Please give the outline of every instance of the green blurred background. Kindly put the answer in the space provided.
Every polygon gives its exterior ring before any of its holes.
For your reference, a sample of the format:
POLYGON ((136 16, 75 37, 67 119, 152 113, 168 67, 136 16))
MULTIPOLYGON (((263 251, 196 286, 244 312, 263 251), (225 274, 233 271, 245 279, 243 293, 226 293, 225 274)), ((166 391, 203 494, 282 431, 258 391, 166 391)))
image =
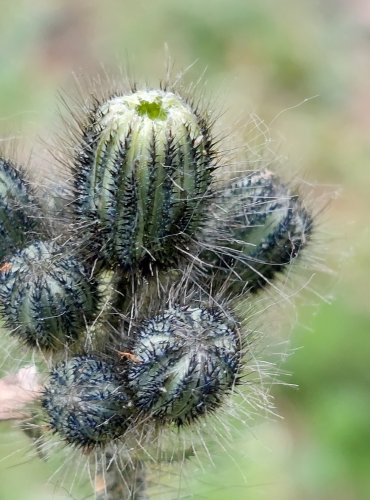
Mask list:
MULTIPOLYGON (((225 129, 241 128, 258 114, 260 135, 268 132, 272 139, 271 144, 286 172, 293 172, 313 181, 317 195, 328 202, 315 250, 317 260, 323 259, 334 274, 323 273, 313 287, 323 298, 301 300, 298 307, 299 320, 293 332, 285 331, 285 337, 294 351, 283 368, 292 374, 287 380, 300 388, 280 386, 274 390, 278 412, 283 418, 257 420, 253 427, 240 430, 229 452, 214 451, 214 466, 205 460, 203 469, 198 463, 189 466, 178 489, 179 476, 170 478, 168 488, 155 498, 244 499, 259 500, 332 499, 341 500, 370 498, 370 308, 369 304, 370 260, 369 244, 370 188, 370 4, 368 0, 155 0, 58 1, 54 0, 3 0, 1 4, 0 29, 0 136, 5 146, 12 141, 18 158, 26 160, 32 155, 32 169, 46 160, 42 139, 49 140, 49 131, 58 129, 57 92, 72 85, 72 73, 94 76, 104 66, 108 73, 115 73, 117 66, 125 67, 140 81, 156 82, 165 75, 166 45, 174 62, 174 75, 195 62, 184 77, 185 82, 195 80, 207 69, 203 78, 211 103, 222 111, 229 109, 224 116, 225 129)), ((0 430, 0 479, 0 500, 64 499, 73 497, 46 482, 53 472, 51 466, 36 459, 30 461, 24 453, 26 439, 10 423, 0 423, 0 430)), ((245 135, 253 140, 254 134, 250 131, 245 135)))

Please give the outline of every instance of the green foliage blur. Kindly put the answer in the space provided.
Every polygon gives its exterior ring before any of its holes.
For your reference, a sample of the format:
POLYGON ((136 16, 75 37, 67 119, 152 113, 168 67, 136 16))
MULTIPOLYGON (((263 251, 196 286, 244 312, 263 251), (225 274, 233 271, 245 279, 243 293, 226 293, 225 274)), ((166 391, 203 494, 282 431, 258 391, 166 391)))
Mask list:
MULTIPOLYGON (((290 341, 291 355, 282 368, 292 374, 283 378, 288 384, 274 388, 278 418, 257 420, 253 427, 241 427, 230 452, 215 451, 212 465, 207 461, 190 464, 184 477, 169 477, 167 486, 157 498, 280 500, 342 500, 370 498, 370 308, 369 304, 370 260, 370 174, 370 6, 368 0, 163 0, 149 1, 3 0, 0 19, 0 140, 5 151, 16 151, 16 156, 36 169, 45 169, 44 144, 39 138, 47 140, 57 128, 56 94, 61 88, 68 89, 75 75, 93 75, 105 68, 108 74, 116 72, 117 66, 126 67, 133 78, 155 84, 166 74, 166 45, 174 62, 173 76, 188 66, 185 81, 197 80, 205 68, 206 95, 218 115, 230 109, 221 119, 233 130, 257 114, 260 133, 269 135, 284 172, 312 181, 312 207, 316 208, 316 197, 328 205, 320 216, 320 225, 313 249, 313 261, 323 260, 332 273, 324 272, 315 279, 310 293, 304 291, 297 307, 298 322, 293 332, 286 330, 285 339, 290 341)), ((35 457, 32 461, 25 453, 28 439, 10 423, 0 423, 0 500, 66 499, 72 496, 54 487, 51 466, 35 457)), ((1 369, 9 371, 8 363, 1 369)))

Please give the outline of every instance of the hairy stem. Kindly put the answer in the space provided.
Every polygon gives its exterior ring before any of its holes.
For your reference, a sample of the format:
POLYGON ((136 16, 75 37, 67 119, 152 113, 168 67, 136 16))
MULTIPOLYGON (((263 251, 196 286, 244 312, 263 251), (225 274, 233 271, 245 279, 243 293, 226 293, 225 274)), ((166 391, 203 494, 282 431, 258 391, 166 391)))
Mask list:
POLYGON ((133 462, 122 465, 111 459, 110 455, 107 451, 106 457, 108 465, 104 471, 98 475, 95 486, 96 496, 96 500, 147 500, 146 487, 146 468, 142 461, 137 460, 133 462))

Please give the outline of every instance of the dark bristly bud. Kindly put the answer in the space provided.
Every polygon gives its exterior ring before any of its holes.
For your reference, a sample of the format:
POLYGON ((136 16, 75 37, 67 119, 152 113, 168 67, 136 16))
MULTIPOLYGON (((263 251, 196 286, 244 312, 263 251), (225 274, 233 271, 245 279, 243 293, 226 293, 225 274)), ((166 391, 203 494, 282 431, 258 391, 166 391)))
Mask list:
POLYGON ((115 365, 95 355, 80 355, 58 363, 53 369, 42 395, 41 403, 46 413, 46 419, 52 431, 58 434, 60 438, 77 447, 88 449, 98 446, 103 446, 123 434, 129 425, 131 405, 115 365))
POLYGON ((0 157, 0 261, 16 250, 25 246, 40 235, 42 225, 39 211, 33 191, 23 171, 15 166, 15 164, 10 161, 0 157))
POLYGON ((159 422, 171 422, 180 426, 191 422, 206 413, 210 413, 221 404, 225 396, 236 383, 241 361, 241 347, 237 322, 220 310, 197 307, 177 307, 166 310, 163 314, 144 321, 137 333, 128 370, 128 382, 134 398, 134 403, 143 414, 148 414, 159 422))
POLYGON ((187 102, 174 93, 160 90, 142 90, 129 95, 113 97, 97 106, 85 128, 83 142, 75 163, 75 206, 76 214, 95 253, 94 257, 105 260, 109 265, 121 265, 125 270, 146 269, 153 262, 166 267, 177 258, 178 252, 175 247, 186 245, 204 219, 204 211, 215 163, 215 156, 208 122, 194 111, 187 102))
POLYGON ((272 173, 265 170, 252 173, 234 181, 222 191, 210 208, 209 223, 202 236, 206 250, 199 255, 208 271, 209 281, 216 290, 221 286, 227 287, 235 293, 240 294, 246 290, 255 291, 268 285, 273 278, 295 260, 310 239, 313 226, 313 218, 304 206, 299 196, 293 192, 272 173))
POLYGON ((80 333, 85 329, 86 325, 94 316, 98 301, 95 282, 88 277, 87 270, 81 262, 64 248, 59 247, 51 242, 46 243, 38 241, 11 257, 0 269, 0 302, 1 312, 8 326, 16 336, 32 347, 38 347, 48 349, 62 349, 67 344, 77 339, 80 333))

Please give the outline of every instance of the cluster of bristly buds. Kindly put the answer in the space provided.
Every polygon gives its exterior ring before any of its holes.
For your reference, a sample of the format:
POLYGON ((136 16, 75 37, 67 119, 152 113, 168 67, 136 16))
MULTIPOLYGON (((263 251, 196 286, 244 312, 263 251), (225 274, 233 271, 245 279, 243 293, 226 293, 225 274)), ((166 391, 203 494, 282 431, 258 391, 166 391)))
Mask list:
POLYGON ((69 186, 48 195, 53 200, 46 203, 38 197, 24 172, 7 159, 0 159, 0 296, 2 317, 10 332, 29 347, 41 350, 53 366, 39 398, 44 425, 62 440, 86 451, 125 439, 135 428, 152 425, 155 430, 188 425, 218 411, 241 380, 252 348, 250 333, 236 311, 235 302, 263 290, 296 259, 312 234, 312 217, 297 194, 274 174, 265 169, 235 174, 228 172, 213 136, 210 115, 172 90, 133 90, 125 95, 113 95, 80 112, 82 120, 79 138, 74 145, 69 186), (57 215, 58 224, 44 222, 57 215))

